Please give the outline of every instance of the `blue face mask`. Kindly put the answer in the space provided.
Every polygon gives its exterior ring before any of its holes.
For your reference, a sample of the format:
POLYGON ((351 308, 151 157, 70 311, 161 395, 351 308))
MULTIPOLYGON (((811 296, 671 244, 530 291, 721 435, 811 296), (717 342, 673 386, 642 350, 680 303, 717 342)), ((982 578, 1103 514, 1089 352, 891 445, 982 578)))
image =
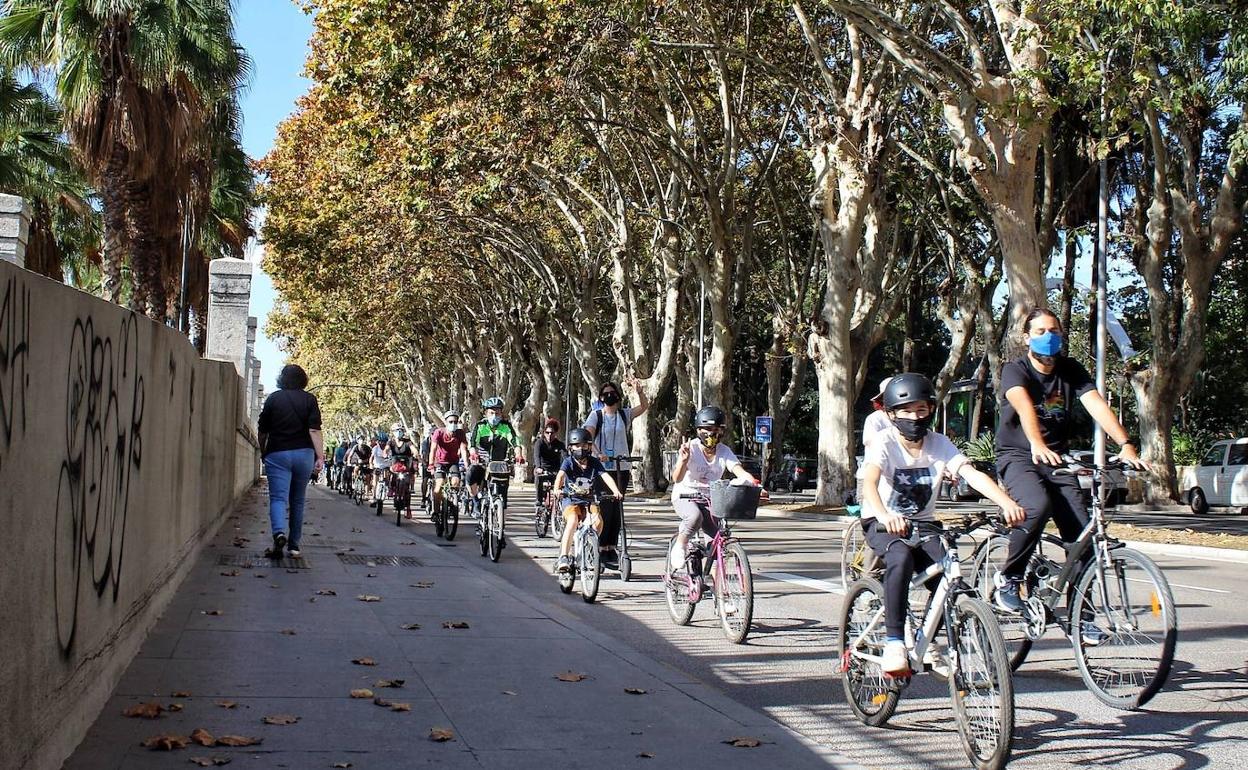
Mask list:
POLYGON ((497 427, 501 421, 501 417, 497 415, 487 417, 487 421, 491 427, 497 427))
POLYGON ((1062 347, 1063 339, 1061 334, 1053 331, 1049 331, 1038 337, 1031 337, 1029 341, 1030 350, 1038 356, 1052 357, 1060 354, 1062 347))

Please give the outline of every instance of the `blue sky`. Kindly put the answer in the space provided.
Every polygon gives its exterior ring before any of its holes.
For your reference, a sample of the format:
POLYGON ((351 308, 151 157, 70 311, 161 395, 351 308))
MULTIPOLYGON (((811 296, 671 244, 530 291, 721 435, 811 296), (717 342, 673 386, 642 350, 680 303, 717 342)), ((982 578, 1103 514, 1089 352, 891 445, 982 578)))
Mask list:
MULTIPOLYGON (((307 91, 311 82, 301 76, 312 30, 312 19, 301 11, 292 0, 240 0, 236 5, 236 33, 239 41, 253 59, 253 70, 250 87, 242 101, 244 121, 243 146, 250 157, 261 158, 269 151, 275 138, 278 124, 293 111, 295 100, 307 91)), ((272 282, 258 267, 254 272, 250 313, 259 319, 261 327, 257 337, 256 354, 261 363, 261 378, 267 391, 272 391, 284 356, 263 332, 266 318, 274 303, 275 295, 272 282)), ((253 247, 248 258, 256 259, 260 252, 253 247)))

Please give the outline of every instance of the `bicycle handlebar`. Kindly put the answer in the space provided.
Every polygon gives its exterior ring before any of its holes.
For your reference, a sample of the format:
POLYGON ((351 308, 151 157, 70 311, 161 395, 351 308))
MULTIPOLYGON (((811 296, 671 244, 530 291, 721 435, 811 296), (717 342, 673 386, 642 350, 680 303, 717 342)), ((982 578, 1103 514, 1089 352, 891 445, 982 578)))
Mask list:
POLYGON ((1068 454, 1060 456, 1065 465, 1064 467, 1059 467, 1054 470, 1054 475, 1070 475, 1074 476, 1089 475, 1098 470, 1103 472, 1112 470, 1121 471, 1127 476, 1132 477, 1141 473, 1129 464, 1119 459, 1119 455, 1108 455, 1105 465, 1098 467, 1095 461, 1087 462, 1068 454))

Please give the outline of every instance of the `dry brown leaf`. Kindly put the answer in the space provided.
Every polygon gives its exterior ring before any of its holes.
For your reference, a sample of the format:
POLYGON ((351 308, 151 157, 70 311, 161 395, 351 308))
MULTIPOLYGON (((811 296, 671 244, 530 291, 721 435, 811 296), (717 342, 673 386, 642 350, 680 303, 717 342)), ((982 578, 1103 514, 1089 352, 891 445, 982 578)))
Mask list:
POLYGON ((388 680, 382 679, 375 682, 374 686, 380 688, 401 688, 405 683, 405 679, 398 679, 388 680))
POLYGON ((282 629, 281 634, 290 636, 294 636, 297 632, 293 629, 282 629))
POLYGON ((753 748, 758 747, 762 744, 759 739, 751 737, 734 737, 722 742, 731 746, 741 748, 753 748))
POLYGON ((287 569, 286 572, 288 574, 299 574, 300 570, 296 569, 287 569))
POLYGON ((381 601, 381 597, 374 595, 370 595, 366 594, 364 595, 360 595, 356 598, 360 601, 367 602, 377 602, 381 601))
POLYGON ((176 703, 171 703, 168 707, 169 712, 181 712, 184 708, 183 704, 174 702, 176 703))
POLYGON ((555 678, 560 681, 567 682, 579 682, 588 678, 587 675, 571 671, 567 671, 555 675, 555 678))
POLYGON ((392 704, 392 702, 382 698, 379 696, 374 698, 373 703, 378 706, 383 707, 389 708, 392 704))
POLYGON ((217 742, 219 746, 244 747, 262 744, 262 738, 232 735, 218 737, 217 742))
POLYGON ((655 754, 648 752, 642 752, 636 755, 639 758, 654 758, 655 754))
POLYGON ((165 709, 160 703, 148 702, 133 706, 123 711, 123 716, 133 718, 157 719, 165 709))
POLYGON ((397 712, 410 712, 412 708, 410 704, 397 702, 390 704, 390 710, 397 712))
POLYGON ((214 737, 208 732, 202 728, 196 728, 190 735, 190 740, 204 747, 210 747, 214 746, 216 742, 214 737))
POLYGON ((192 697, 192 693, 188 691, 175 691, 171 693, 171 697, 176 698, 187 698, 192 697))
POLYGON ((647 694, 647 690, 640 688, 625 688, 625 692, 629 694, 640 695, 647 694))
POLYGON ((240 572, 237 568, 232 570, 219 573, 221 576, 230 577, 235 577, 239 576, 240 572))
POLYGON ((278 589, 280 586, 279 584, 270 584, 270 588, 274 589, 278 589))
POLYGON ((379 575, 376 573, 367 573, 366 577, 369 578, 375 578, 379 575))
POLYGON ((190 739, 185 736, 177 735, 157 735, 144 740, 141 745, 151 750, 158 751, 169 751, 183 749, 189 745, 190 739))
POLYGON ((454 740, 455 736, 452 730, 445 728, 434 728, 430 730, 429 739, 436 742, 444 742, 454 740))
POLYGON ((194 757, 190 758, 190 762, 202 767, 221 766, 226 765, 232 762, 232 758, 221 756, 215 757, 194 757))
POLYGON ((336 591, 332 589, 323 589, 315 591, 318 596, 337 596, 336 591))
POLYGON ((271 725, 291 725, 300 721, 300 717, 286 714, 266 716, 261 719, 263 723, 271 725))
POLYGON ((502 694, 510 696, 517 696, 518 694, 517 692, 510 690, 503 690, 502 694))
POLYGON ((410 587, 425 589, 433 587, 434 583, 431 581, 418 581, 418 583, 410 584, 409 588, 410 587))
POLYGON ((350 697, 356 699, 366 699, 373 698, 374 694, 372 690, 365 688, 351 690, 350 697))
POLYGON ((375 660, 370 657, 363 657, 361 658, 353 659, 352 662, 357 665, 368 666, 376 666, 377 664, 375 660))
POLYGON ((470 627, 468 623, 464 621, 444 621, 441 626, 445 629, 467 629, 470 627))
POLYGON ((222 611, 218 609, 213 610, 201 611, 201 614, 209 616, 219 616, 224 615, 222 611))
POLYGON ((220 701, 216 701, 216 705, 225 709, 232 709, 236 708, 238 704, 235 702, 227 700, 220 701))
POLYGON ((408 623, 400 626, 401 630, 419 630, 421 627, 419 623, 408 623))
POLYGON ((353 764, 349 762, 339 762, 334 764, 330 767, 335 768, 349 768, 353 767, 353 764))
POLYGON ((259 578, 264 578, 268 576, 264 573, 257 573, 252 577, 259 578))

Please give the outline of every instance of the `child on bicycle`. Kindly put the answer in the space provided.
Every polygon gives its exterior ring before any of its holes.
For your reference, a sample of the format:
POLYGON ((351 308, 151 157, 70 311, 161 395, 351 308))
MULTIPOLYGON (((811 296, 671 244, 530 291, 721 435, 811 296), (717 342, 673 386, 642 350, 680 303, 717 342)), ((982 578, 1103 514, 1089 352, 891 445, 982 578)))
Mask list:
MULTIPOLYGON (((894 377, 886 387, 882 401, 892 427, 878 436, 865 456, 863 530, 868 544, 885 565, 884 593, 886 640, 883 652, 883 671, 890 676, 905 676, 910 670, 904 635, 910 582, 915 572, 925 570, 945 557, 940 539, 907 538, 916 522, 936 522, 934 511, 940 481, 944 473, 960 474, 970 486, 1004 510, 1006 522, 1014 526, 1024 519, 1024 511, 989 476, 975 468, 947 437, 929 431, 935 407, 935 392, 931 382, 922 374, 906 373, 894 377)), ((928 589, 933 589, 938 580, 929 581, 928 589)))
MULTIPOLYGON (((718 406, 708 405, 697 411, 694 421, 697 437, 681 444, 672 476, 673 481, 672 504, 681 521, 669 558, 669 571, 679 568, 686 558, 690 538, 699 526, 712 538, 718 533, 719 525, 706 509, 695 500, 681 499, 682 495, 708 493, 711 482, 720 480, 727 472, 744 482, 757 486, 759 482, 744 468, 731 448, 721 442, 727 415, 718 406)), ((700 581, 700 575, 690 576, 700 581)))
POLYGON ((571 554, 576 530, 581 520, 587 513, 592 515, 594 530, 601 533, 604 524, 599 507, 593 503, 593 491, 595 483, 599 478, 617 499, 622 499, 623 495, 613 479, 599 460, 593 456, 593 438, 589 431, 578 427, 569 433, 568 442, 570 454, 563 462, 555 478, 554 488, 564 490, 563 514, 566 522, 560 547, 560 554, 556 569, 560 574, 571 570, 571 554))

